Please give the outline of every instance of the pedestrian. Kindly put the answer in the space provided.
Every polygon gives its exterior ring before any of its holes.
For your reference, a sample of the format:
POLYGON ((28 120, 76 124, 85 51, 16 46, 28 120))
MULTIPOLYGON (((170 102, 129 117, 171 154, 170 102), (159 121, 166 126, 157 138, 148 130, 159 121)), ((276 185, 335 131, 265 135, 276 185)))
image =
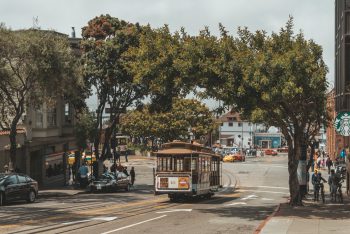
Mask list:
POLYGON ((135 179, 135 175, 136 177, 134 167, 132 167, 130 171, 131 183, 132 187, 134 185, 135 179))
POLYGON ((327 155, 326 164, 326 165, 328 168, 328 173, 329 175, 331 171, 332 161, 329 156, 330 155, 327 155))
POLYGON ((321 167, 321 160, 322 160, 320 156, 318 156, 317 161, 317 169, 320 169, 321 167))
POLYGON ((120 164, 116 167, 116 171, 121 172, 125 171, 124 170, 124 167, 119 163, 120 164))
POLYGON ((117 163, 115 163, 117 162, 113 163, 111 167, 110 166, 110 170, 112 173, 116 173, 117 163))
POLYGON ((127 170, 127 169, 126 165, 123 169, 123 173, 127 175, 128 177, 129 175, 129 174, 127 170))
POLYGON ((116 151, 118 150, 114 150, 113 152, 114 156, 114 161, 116 162, 120 162, 120 154, 116 151))
POLYGON ((88 167, 87 167, 85 162, 84 162, 79 169, 79 173, 80 185, 81 188, 85 188, 87 186, 88 180, 88 167))

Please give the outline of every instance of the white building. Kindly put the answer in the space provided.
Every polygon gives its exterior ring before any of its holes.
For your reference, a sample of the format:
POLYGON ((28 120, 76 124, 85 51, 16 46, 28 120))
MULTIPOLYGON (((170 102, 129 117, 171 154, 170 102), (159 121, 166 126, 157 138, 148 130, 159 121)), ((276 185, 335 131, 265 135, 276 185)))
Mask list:
POLYGON ((255 124, 241 118, 240 114, 235 112, 229 112, 219 117, 218 122, 220 123, 219 128, 219 142, 221 145, 232 146, 234 144, 244 148, 250 148, 250 146, 253 146, 253 141, 254 133, 257 132, 265 131, 265 127, 260 124, 255 124))

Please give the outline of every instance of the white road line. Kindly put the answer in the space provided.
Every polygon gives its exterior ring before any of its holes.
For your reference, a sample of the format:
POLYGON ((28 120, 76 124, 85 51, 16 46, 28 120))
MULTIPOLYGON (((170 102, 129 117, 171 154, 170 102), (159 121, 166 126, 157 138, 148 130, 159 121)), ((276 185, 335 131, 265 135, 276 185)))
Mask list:
POLYGON ((116 217, 97 217, 93 218, 82 220, 75 221, 62 223, 64 225, 68 225, 73 224, 86 222, 93 221, 112 221, 118 218, 116 217))
POLYGON ((281 187, 267 186, 243 186, 241 187, 250 188, 257 188, 255 187, 261 188, 265 188, 278 189, 282 189, 289 190, 289 188, 285 187, 281 187))
POLYGON ((228 206, 241 205, 245 205, 248 203, 244 202, 233 202, 235 203, 227 204, 224 206, 228 206))
POLYGON ((269 191, 255 190, 249 190, 241 189, 238 191, 243 192, 253 192, 260 193, 258 192, 265 193, 280 194, 284 194, 289 195, 289 193, 281 192, 273 191, 269 191))
POLYGON ((248 196, 241 199, 242 200, 255 199, 259 196, 254 195, 250 195, 248 196))
POLYGON ((129 228, 137 225, 145 223, 151 221, 155 220, 160 219, 167 216, 168 215, 164 215, 154 218, 150 219, 137 223, 123 227, 116 229, 106 232, 100 234, 107 234, 115 232, 129 228))
POLYGON ((182 212, 182 211, 186 212, 190 212, 193 210, 191 209, 172 209, 170 210, 169 210, 157 212, 156 213, 160 214, 164 213, 177 212, 182 212))
POLYGON ((262 198, 262 200, 273 200, 275 199, 267 198, 262 198))

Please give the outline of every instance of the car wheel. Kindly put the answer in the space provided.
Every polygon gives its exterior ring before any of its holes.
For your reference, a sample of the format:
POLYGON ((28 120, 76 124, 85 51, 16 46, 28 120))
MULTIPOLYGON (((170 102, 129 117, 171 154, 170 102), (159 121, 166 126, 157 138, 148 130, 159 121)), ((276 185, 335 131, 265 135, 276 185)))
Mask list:
POLYGON ((0 206, 3 206, 5 203, 5 197, 3 192, 0 192, 0 206))
POLYGON ((32 190, 29 191, 27 202, 28 200, 29 203, 33 203, 35 200, 36 199, 36 195, 34 191, 32 190))

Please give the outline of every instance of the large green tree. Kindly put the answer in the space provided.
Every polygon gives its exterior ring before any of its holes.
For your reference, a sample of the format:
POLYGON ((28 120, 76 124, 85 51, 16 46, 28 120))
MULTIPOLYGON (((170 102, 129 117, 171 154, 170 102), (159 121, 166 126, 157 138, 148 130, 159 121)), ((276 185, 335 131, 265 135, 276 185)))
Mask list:
POLYGON ((172 104, 175 98, 184 98, 193 88, 195 84, 193 80, 188 75, 189 64, 187 60, 184 59, 184 42, 190 37, 186 35, 183 29, 179 32, 171 33, 167 25, 153 30, 150 26, 145 27, 141 35, 139 46, 132 49, 125 55, 129 60, 127 64, 138 83, 147 84, 149 91, 149 98, 151 99, 150 112, 166 112, 171 110, 172 104))
POLYGON ((108 119, 104 133, 104 140, 103 145, 102 158, 110 152, 110 142, 111 136, 116 134, 119 121, 120 114, 126 111, 126 108, 138 103, 147 93, 146 84, 141 82, 136 82, 133 75, 125 64, 129 61, 124 55, 130 48, 139 46, 139 38, 142 28, 137 24, 132 24, 107 15, 102 15, 89 21, 87 26, 83 27, 82 33, 83 37, 82 45, 83 53, 82 57, 83 61, 83 72, 84 78, 88 86, 91 90, 96 89, 98 100, 96 129, 99 129, 99 134, 96 134, 94 142, 96 151, 95 154, 99 157, 98 145, 100 144, 100 138, 103 125, 103 112, 107 106, 110 110, 108 119))
POLYGON ((215 121, 209 109, 205 105, 198 101, 193 99, 174 99, 171 109, 172 110, 167 112, 153 113, 150 111, 149 106, 146 106, 141 110, 130 111, 122 120, 122 129, 133 137, 147 139, 160 139, 164 142, 171 141, 177 139, 187 139, 190 130, 193 133, 195 138, 198 139, 202 136, 205 136, 215 129, 215 121))
POLYGON ((2 25, 0 29, 0 106, 1 110, 0 115, 0 129, 10 129, 10 150, 11 160, 15 168, 16 150, 17 146, 16 141, 16 129, 19 122, 27 107, 38 107, 44 102, 50 103, 58 97, 71 97, 77 104, 79 99, 74 93, 77 87, 81 87, 82 83, 79 74, 79 64, 77 59, 73 54, 67 36, 53 31, 47 31, 35 29, 13 31, 2 25))
POLYGON ((208 93, 218 99, 223 100, 226 104, 233 105, 235 109, 253 121, 263 123, 269 126, 276 126, 281 130, 289 146, 288 159, 290 198, 290 205, 302 205, 297 176, 298 162, 301 156, 301 145, 307 144, 318 132, 322 124, 326 125, 328 118, 326 108, 326 99, 327 83, 326 78, 327 68, 322 57, 322 48, 313 41, 305 39, 303 33, 293 34, 293 21, 291 18, 278 33, 274 33, 270 36, 263 31, 250 32, 247 28, 239 29, 237 38, 229 37, 226 31, 222 30, 222 34, 218 41, 218 45, 222 48, 226 48, 222 53, 220 62, 211 66, 218 80, 227 79, 227 85, 214 86, 213 77, 203 76, 202 86, 208 87, 208 93))

